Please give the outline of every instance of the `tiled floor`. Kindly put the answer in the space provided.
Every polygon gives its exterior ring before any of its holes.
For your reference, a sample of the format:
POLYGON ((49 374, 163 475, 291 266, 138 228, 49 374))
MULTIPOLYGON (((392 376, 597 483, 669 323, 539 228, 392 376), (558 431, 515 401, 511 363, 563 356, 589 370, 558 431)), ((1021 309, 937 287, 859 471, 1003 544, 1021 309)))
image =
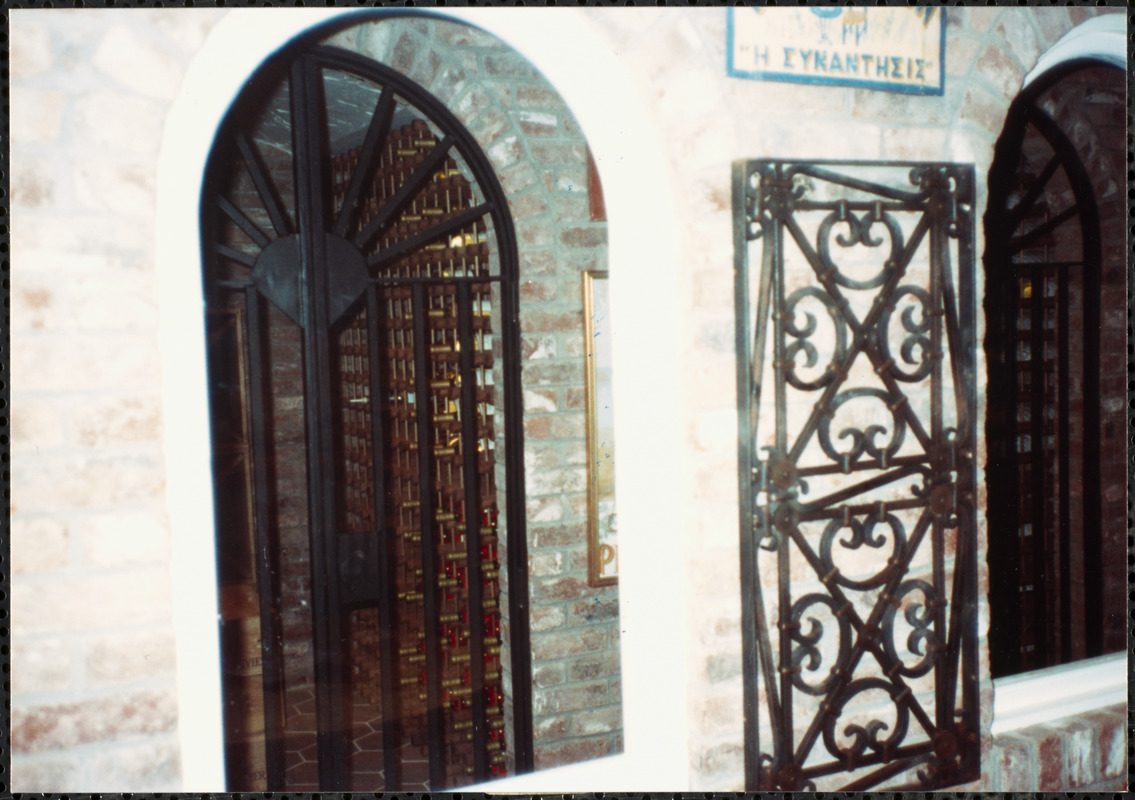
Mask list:
MULTIPOLYGON (((318 791, 318 761, 316 751, 316 724, 314 691, 312 687, 290 689, 286 694, 285 779, 287 791, 318 791)), ((348 762, 349 778, 348 791, 373 791, 388 790, 385 785, 382 743, 381 716, 376 708, 360 699, 352 705, 348 762)), ((428 791, 429 765, 426 746, 417 747, 406 741, 397 757, 401 767, 401 785, 389 790, 408 791, 428 791)))

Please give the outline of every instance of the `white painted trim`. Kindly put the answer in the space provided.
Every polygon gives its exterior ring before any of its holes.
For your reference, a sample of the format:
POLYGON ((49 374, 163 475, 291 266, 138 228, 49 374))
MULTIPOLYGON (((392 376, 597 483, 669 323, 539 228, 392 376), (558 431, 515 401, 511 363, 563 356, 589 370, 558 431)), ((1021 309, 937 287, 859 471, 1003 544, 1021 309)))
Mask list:
MULTIPOLYGON (((515 779, 548 789, 581 786, 611 790, 679 790, 689 787, 686 660, 671 655, 685 652, 688 635, 683 520, 685 497, 673 457, 680 449, 678 377, 671 368, 671 354, 681 350, 678 327, 656 324, 676 315, 679 242, 681 232, 657 131, 624 70, 600 32, 575 8, 460 8, 446 13, 494 33, 531 60, 560 92, 584 129, 600 172, 607 207, 614 343, 614 393, 618 407, 636 411, 617 416, 615 428, 621 454, 616 469, 620 515, 620 605, 625 753, 608 758, 515 779)), ((167 121, 158 174, 158 263, 169 510, 171 515, 175 619, 178 647, 179 726, 184 791, 220 791, 224 788, 214 549, 198 219, 202 171, 218 123, 245 80, 268 55, 296 35, 322 22, 368 11, 301 9, 236 9, 219 22, 192 63, 167 121)))
POLYGON ((1029 726, 1052 721, 1097 708, 1127 703, 1128 693, 1128 672, 1126 651, 994 680, 994 717, 992 732, 993 736, 1029 726))
POLYGON ((1125 13, 1103 14, 1088 20, 1067 33, 1041 57, 1025 78, 1023 86, 1027 86, 1050 69, 1064 62, 1082 58, 1095 58, 1125 70, 1127 63, 1127 23, 1125 13))

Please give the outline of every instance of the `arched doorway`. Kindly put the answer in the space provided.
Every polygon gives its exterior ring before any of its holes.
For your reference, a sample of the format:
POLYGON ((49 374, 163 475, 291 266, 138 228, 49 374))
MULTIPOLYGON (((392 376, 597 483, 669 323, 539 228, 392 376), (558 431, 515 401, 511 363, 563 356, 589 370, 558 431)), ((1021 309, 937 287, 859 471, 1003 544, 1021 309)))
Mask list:
POLYGON ((519 772, 531 768, 530 717, 516 245, 504 193, 474 139, 444 106, 407 78, 358 54, 300 43, 275 56, 255 74, 221 126, 207 169, 202 211, 214 468, 229 790, 446 789, 505 773, 504 673, 511 670, 513 763, 519 772), (512 624, 511 653, 502 653, 500 622, 506 604, 512 624), (507 564, 500 564, 507 529, 507 564))
POLYGON ((1125 254, 1122 193, 1108 179, 1123 172, 1124 74, 1095 60, 1074 60, 1050 70, 1029 85, 1012 105, 990 170, 985 254, 988 376, 987 464, 991 623, 989 639, 992 676, 999 677, 1112 652, 1123 647, 1125 521, 1124 494, 1124 363, 1125 254))

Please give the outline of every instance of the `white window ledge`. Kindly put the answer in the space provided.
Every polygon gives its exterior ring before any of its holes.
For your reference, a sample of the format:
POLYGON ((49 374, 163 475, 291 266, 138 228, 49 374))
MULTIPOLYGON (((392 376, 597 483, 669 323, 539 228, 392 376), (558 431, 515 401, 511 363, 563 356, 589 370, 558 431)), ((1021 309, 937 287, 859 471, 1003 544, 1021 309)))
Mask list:
POLYGON ((1126 651, 994 680, 994 719, 992 729, 994 735, 1058 719, 1094 709, 1127 702, 1127 682, 1128 676, 1126 651))

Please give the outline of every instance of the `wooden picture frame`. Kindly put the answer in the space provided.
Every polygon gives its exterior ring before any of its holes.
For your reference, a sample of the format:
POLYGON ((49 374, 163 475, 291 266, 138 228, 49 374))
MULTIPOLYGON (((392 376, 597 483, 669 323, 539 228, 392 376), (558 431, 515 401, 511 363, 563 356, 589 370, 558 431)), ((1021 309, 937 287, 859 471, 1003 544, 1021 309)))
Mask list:
POLYGON ((587 428, 588 561, 589 583, 595 587, 617 583, 618 572, 617 521, 615 506, 613 406, 611 388, 611 338, 607 271, 592 270, 581 273, 585 343, 585 377, 587 428))

